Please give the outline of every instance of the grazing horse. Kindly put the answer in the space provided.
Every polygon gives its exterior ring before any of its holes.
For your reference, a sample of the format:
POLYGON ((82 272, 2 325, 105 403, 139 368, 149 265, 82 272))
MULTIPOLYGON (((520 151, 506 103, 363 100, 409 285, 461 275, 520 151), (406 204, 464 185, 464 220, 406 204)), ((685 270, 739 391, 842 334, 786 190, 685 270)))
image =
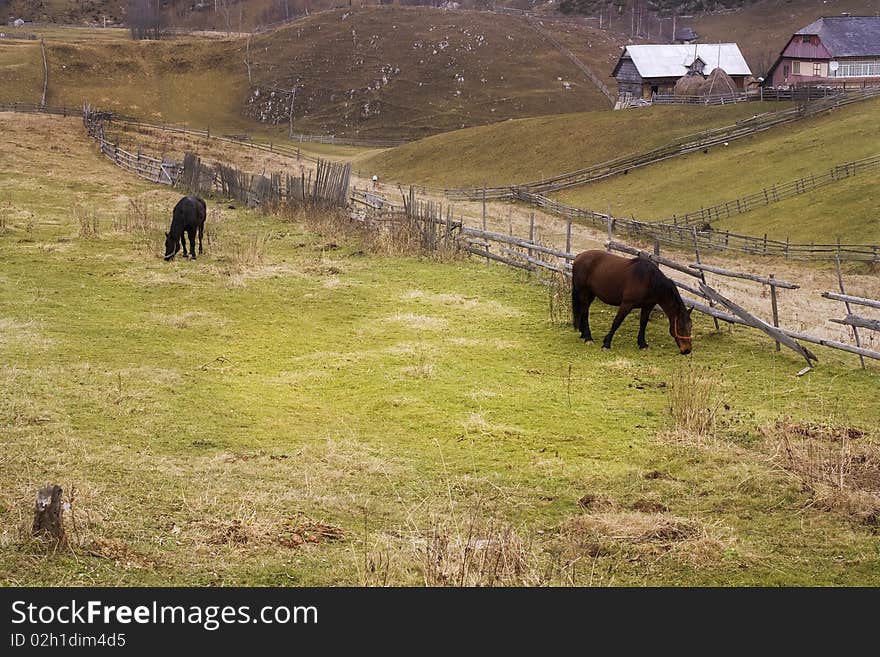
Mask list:
POLYGON ((184 257, 187 257, 185 234, 189 237, 191 259, 196 260, 195 237, 197 230, 199 241, 199 254, 203 254, 202 241, 204 224, 206 217, 206 204, 204 200, 195 196, 185 196, 180 199, 173 209, 173 216, 170 231, 165 233, 165 251, 164 260, 170 261, 182 247, 184 257))
POLYGON ((692 349, 691 326, 691 309, 686 308, 674 282, 663 274, 654 262, 640 257, 629 259, 598 250, 590 250, 578 254, 572 264, 572 305, 574 326, 580 333, 585 342, 592 343, 592 337, 589 322, 589 309, 592 302, 597 297, 606 304, 619 306, 619 310, 603 343, 603 350, 610 349, 614 334, 630 311, 637 307, 641 309, 640 326, 637 339, 640 349, 646 349, 645 332, 651 310, 658 304, 669 318, 669 330, 682 354, 689 354, 692 349))

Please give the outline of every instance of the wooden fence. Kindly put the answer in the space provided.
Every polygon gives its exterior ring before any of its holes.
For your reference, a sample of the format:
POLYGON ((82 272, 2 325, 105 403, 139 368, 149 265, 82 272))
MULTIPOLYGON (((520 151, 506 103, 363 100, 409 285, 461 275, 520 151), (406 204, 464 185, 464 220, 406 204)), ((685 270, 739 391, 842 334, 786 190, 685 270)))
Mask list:
POLYGON ((723 219, 815 190, 835 183, 841 180, 866 173, 880 170, 880 154, 834 166, 830 170, 817 174, 812 174, 794 181, 772 186, 751 194, 692 212, 655 221, 650 223, 670 223, 674 225, 705 225, 712 221, 723 219))
MULTIPOLYGON (((663 267, 682 273, 694 279, 693 284, 676 281, 688 306, 713 318, 717 327, 719 321, 747 326, 766 333, 778 346, 785 345, 803 357, 808 365, 800 373, 808 371, 819 358, 799 342, 820 345, 859 356, 864 368, 864 358, 880 360, 880 352, 863 346, 857 332, 859 328, 880 332, 880 320, 853 314, 850 303, 880 309, 880 300, 845 295, 838 265, 841 293, 823 292, 822 297, 838 300, 846 304, 846 315, 843 319, 829 318, 828 321, 851 327, 856 344, 851 344, 784 328, 778 311, 777 290, 782 289, 794 291, 800 289, 799 284, 768 276, 760 276, 713 266, 703 262, 702 244, 697 240, 692 243, 695 262, 686 264, 609 239, 606 245, 608 249, 648 259, 663 267), (750 281, 770 288, 770 308, 767 322, 706 284, 706 273, 716 276, 750 281)), ((570 277, 571 263, 577 255, 570 250, 570 231, 566 237, 566 248, 559 248, 538 238, 538 229, 532 220, 527 238, 465 225, 462 221, 454 222, 448 209, 445 218, 441 207, 432 214, 439 231, 457 236, 457 247, 463 251, 477 257, 534 273, 547 272, 570 277)), ((368 192, 356 192, 352 199, 356 208, 352 216, 368 223, 371 217, 385 217, 405 211, 405 207, 413 205, 412 190, 403 208, 376 194, 368 192)), ((691 230, 692 240, 696 232, 691 230)))
POLYGON ((705 149, 748 136, 782 125, 856 102, 880 96, 880 88, 866 88, 807 103, 781 111, 761 114, 739 121, 732 125, 707 130, 683 137, 651 151, 625 156, 577 170, 537 181, 494 187, 447 190, 447 197, 451 200, 508 199, 514 197, 516 190, 534 193, 545 193, 585 184, 684 154, 705 149))
MULTIPOLYGON (((219 134, 209 128, 201 129, 192 128, 186 125, 174 124, 159 124, 142 121, 136 118, 112 112, 102 112, 106 125, 118 124, 186 135, 230 144, 264 152, 274 153, 292 159, 316 162, 319 158, 302 153, 299 147, 284 144, 255 142, 251 136, 246 134, 219 134)), ((62 116, 82 116, 83 108, 57 107, 36 104, 15 102, 13 103, 0 103, 0 111, 10 111, 24 113, 38 113, 62 116)))
MULTIPOLYGON (((775 101, 780 102, 803 102, 845 95, 846 91, 846 86, 826 86, 803 86, 786 89, 766 88, 760 87, 754 91, 723 94, 698 95, 652 94, 651 104, 670 105, 721 105, 752 101, 759 102, 775 101)), ((868 85, 851 85, 851 90, 864 88, 868 85)))
POLYGON ((540 195, 518 192, 516 198, 533 204, 547 211, 564 217, 571 221, 576 221, 608 230, 609 236, 616 235, 663 244, 671 247, 688 249, 696 241, 704 251, 744 253, 750 255, 775 256, 791 260, 880 262, 880 244, 843 244, 839 242, 831 244, 806 244, 770 239, 766 236, 757 237, 710 229, 698 229, 694 226, 643 222, 634 219, 616 218, 607 214, 569 206, 540 195))
POLYGON ((95 111, 86 106, 82 112, 83 121, 88 134, 98 143, 102 153, 117 165, 155 183, 175 186, 200 195, 221 194, 252 207, 271 208, 281 204, 309 203, 327 206, 347 206, 351 164, 318 160, 313 179, 312 171, 295 176, 278 172, 267 174, 253 174, 222 163, 205 163, 195 153, 187 152, 182 163, 165 158, 155 158, 140 152, 130 153, 105 136, 105 127, 109 113, 95 111))

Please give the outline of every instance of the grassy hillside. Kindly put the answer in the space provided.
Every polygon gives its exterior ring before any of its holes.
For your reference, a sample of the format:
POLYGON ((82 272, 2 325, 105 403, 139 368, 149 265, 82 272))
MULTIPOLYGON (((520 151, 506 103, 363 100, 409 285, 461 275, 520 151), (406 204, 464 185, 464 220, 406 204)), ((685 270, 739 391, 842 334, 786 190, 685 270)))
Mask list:
POLYGON ((298 85, 293 109, 295 125, 305 131, 326 132, 356 136, 400 136, 410 138, 518 117, 607 108, 608 101, 556 48, 518 18, 480 13, 448 12, 426 8, 385 7, 328 12, 252 40, 251 49, 253 84, 261 93, 251 96, 248 115, 286 125, 290 110, 289 90, 298 85))
MULTIPOLYGON (((0 115, 0 129, 15 138, 0 153, 2 212, 0 295, 0 422, 5 450, 0 467, 0 579, 24 585, 286 585, 455 584, 464 564, 471 584, 688 585, 879 585, 876 527, 877 408, 863 402, 876 392, 876 367, 864 373, 849 359, 831 355, 810 375, 796 379, 797 359, 744 331, 713 335, 709 321, 695 322, 696 349, 689 359, 678 355, 661 322, 650 323, 648 352, 635 348, 635 322, 625 322, 610 354, 582 344, 566 320, 549 320, 546 290, 510 270, 471 261, 438 262, 412 257, 377 257, 360 238, 330 224, 264 217, 209 199, 206 253, 199 260, 165 263, 154 252, 177 194, 149 187, 98 157, 74 120, 0 115), (61 483, 71 502, 70 550, 57 551, 28 536, 34 491, 48 481, 61 483), (842 489, 815 474, 842 462, 850 475, 842 489), (688 426, 669 411, 693 411, 707 422, 688 426)), ((613 310, 597 305, 594 322, 607 327, 613 310)))
MULTIPOLYGON (((288 132, 292 87, 298 88, 293 104, 294 131, 366 138, 415 138, 447 130, 521 117, 608 107, 608 100, 553 45, 518 18, 480 13, 446 12, 429 8, 373 8, 321 13, 276 31, 247 39, 186 38, 164 41, 128 41, 123 30, 90 31, 32 28, 48 36, 49 86, 48 103, 79 105, 85 100, 102 107, 147 118, 253 131, 262 126, 278 135, 288 132)), ((0 100, 40 100, 34 89, 42 86, 43 75, 39 60, 34 60, 33 43, 5 47, 0 72, 0 100)))
POLYGON ((372 168, 386 179, 444 187, 490 186, 530 181, 578 169, 623 155, 646 151, 664 144, 678 137, 711 127, 727 125, 758 112, 783 109, 786 104, 754 103, 714 108, 673 106, 660 106, 630 111, 581 113, 512 121, 435 136, 383 152, 359 164, 365 170, 372 168))
MULTIPOLYGON (((880 153, 875 127, 880 118, 880 100, 870 100, 732 143, 727 147, 716 147, 707 154, 699 152, 630 171, 627 175, 560 192, 558 197, 571 205, 604 211, 609 207, 618 216, 633 216, 641 220, 657 220, 700 209, 815 173, 826 171, 835 165, 880 153)), ((764 234, 783 240, 788 236, 797 241, 832 241, 838 236, 849 242, 880 242, 880 207, 871 189, 876 183, 877 173, 868 173, 863 176, 721 222, 713 222, 713 227, 749 234, 764 234)))

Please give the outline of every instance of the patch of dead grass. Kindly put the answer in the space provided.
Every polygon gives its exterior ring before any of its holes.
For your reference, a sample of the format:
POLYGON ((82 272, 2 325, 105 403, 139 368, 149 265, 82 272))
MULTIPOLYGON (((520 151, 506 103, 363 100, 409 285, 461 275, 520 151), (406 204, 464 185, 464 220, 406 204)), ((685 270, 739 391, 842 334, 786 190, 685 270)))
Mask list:
POLYGON ((810 505, 820 509, 840 512, 872 527, 880 527, 880 445, 868 431, 847 425, 799 422, 783 419, 763 427, 762 432, 773 450, 772 461, 797 480, 810 499, 810 505))

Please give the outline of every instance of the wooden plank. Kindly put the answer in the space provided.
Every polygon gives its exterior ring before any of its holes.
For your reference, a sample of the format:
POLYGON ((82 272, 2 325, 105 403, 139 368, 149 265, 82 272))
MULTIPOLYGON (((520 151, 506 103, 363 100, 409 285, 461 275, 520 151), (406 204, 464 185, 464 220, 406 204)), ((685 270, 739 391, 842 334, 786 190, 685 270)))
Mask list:
POLYGON ((812 361, 818 361, 817 357, 810 351, 778 329, 758 318, 705 284, 700 283, 700 289, 708 296, 741 318, 745 323, 766 333, 777 341, 786 346, 806 359, 808 366, 812 367, 812 361))
POLYGON ((698 263, 690 264, 692 268, 728 277, 749 280, 776 287, 788 289, 800 289, 800 285, 787 282, 781 279, 777 279, 773 277, 764 277, 748 274, 713 266, 698 263))
POLYGON ((860 297, 844 294, 829 292, 823 292, 822 295, 825 298, 857 304, 880 309, 880 300, 860 297))
POLYGON ((656 256, 652 253, 640 250, 617 242, 611 241, 606 244, 613 250, 618 251, 645 258, 654 262, 699 279, 701 278, 700 272, 692 268, 682 265, 662 256, 656 256))
POLYGON ((855 327, 864 328, 875 331, 880 331, 880 320, 867 319, 853 314, 848 314, 843 320, 835 319, 830 319, 831 322, 855 327))

